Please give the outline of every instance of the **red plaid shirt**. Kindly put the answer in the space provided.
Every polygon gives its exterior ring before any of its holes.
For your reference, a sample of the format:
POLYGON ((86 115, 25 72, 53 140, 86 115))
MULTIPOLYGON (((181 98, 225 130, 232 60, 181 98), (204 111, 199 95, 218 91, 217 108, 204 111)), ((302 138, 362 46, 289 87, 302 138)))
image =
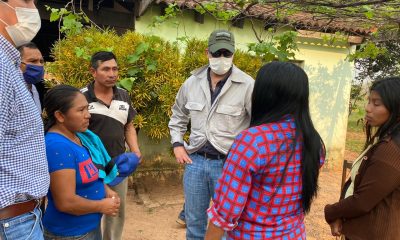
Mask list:
MULTIPOLYGON (((297 142, 295 152, 292 153, 295 135, 295 120, 287 115, 283 120, 275 123, 265 124, 247 129, 237 136, 228 155, 222 174, 216 186, 213 205, 208 210, 208 215, 212 223, 228 232, 228 239, 280 239, 284 240, 295 239, 306 239, 303 210, 301 201, 302 195, 302 177, 301 173, 302 141, 297 142), (284 178, 279 188, 279 185, 287 161, 289 161, 284 178)), ((324 160, 324 155, 320 162, 322 167, 324 160)))

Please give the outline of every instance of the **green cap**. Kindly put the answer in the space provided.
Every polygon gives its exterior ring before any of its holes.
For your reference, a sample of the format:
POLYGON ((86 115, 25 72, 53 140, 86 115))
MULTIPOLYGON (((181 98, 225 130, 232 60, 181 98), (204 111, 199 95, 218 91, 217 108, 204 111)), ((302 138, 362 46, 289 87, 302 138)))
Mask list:
POLYGON ((226 30, 214 30, 210 35, 208 43, 208 48, 209 52, 213 53, 221 49, 226 49, 233 53, 234 53, 235 50, 235 46, 234 35, 230 32, 226 30))

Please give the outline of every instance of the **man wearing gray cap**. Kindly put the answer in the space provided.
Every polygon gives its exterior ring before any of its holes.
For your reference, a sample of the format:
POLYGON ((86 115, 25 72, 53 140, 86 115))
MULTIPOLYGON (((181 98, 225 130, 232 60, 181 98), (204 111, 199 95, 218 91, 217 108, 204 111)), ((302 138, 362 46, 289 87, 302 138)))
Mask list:
POLYGON ((207 215, 206 211, 213 196, 215 185, 221 173, 225 157, 236 135, 250 125, 251 99, 254 81, 251 77, 236 67, 232 62, 235 49, 235 43, 233 34, 225 30, 216 30, 210 34, 206 51, 209 60, 209 64, 193 71, 191 76, 182 85, 176 97, 176 101, 172 108, 172 114, 169 124, 174 153, 178 163, 186 164, 183 181, 185 197, 185 217, 187 228, 186 239, 204 239, 207 225, 207 215), (183 137, 190 121, 190 132, 189 143, 184 142, 183 137))

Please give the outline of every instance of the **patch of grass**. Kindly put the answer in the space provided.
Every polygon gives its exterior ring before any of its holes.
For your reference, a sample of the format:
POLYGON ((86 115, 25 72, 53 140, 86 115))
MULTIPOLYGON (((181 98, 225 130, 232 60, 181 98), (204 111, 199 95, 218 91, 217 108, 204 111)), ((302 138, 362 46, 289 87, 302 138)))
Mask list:
POLYGON ((359 138, 355 139, 347 139, 346 142, 346 149, 352 152, 354 152, 361 153, 364 147, 364 140, 362 140, 359 138))
POLYGON ((365 114, 364 103, 362 103, 355 109, 354 109, 348 119, 348 130, 355 131, 357 132, 362 131, 363 127, 364 119, 365 114))
POLYGON ((363 131, 363 126, 364 124, 363 119, 365 112, 363 107, 358 107, 360 108, 355 109, 348 119, 348 125, 346 139, 346 150, 353 152, 361 153, 363 149, 365 141, 365 135, 363 131))

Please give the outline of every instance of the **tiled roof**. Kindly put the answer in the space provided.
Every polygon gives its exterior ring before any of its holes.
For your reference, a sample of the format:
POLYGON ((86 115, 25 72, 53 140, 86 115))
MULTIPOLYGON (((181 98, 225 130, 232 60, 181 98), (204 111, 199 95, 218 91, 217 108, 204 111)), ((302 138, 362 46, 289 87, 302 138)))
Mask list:
MULTIPOLYGON (((297 12, 280 19, 277 18, 276 9, 270 6, 258 4, 249 8, 245 16, 250 16, 254 18, 264 20, 268 23, 274 24, 276 23, 287 24, 299 29, 304 29, 322 32, 333 32, 342 31, 359 35, 365 35, 371 33, 372 29, 366 26, 360 19, 350 18, 334 18, 328 19, 328 17, 306 12, 297 12)), ((198 2, 211 2, 207 0, 156 0, 156 3, 177 4, 180 8, 194 9, 198 6, 198 2)), ((230 10, 234 9, 234 3, 229 4, 229 0, 227 0, 225 4, 226 9, 230 10)))

